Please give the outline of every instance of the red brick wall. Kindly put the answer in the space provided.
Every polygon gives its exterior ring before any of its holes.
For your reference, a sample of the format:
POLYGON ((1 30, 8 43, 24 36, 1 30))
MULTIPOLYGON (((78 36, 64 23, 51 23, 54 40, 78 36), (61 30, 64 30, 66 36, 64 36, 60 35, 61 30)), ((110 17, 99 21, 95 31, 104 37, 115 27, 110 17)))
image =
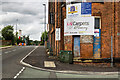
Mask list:
POLYGON ((111 52, 111 32, 112 30, 113 42, 113 46, 112 44, 113 48, 113 53, 114 57, 120 57, 120 51, 119 46, 118 48, 119 42, 120 40, 118 35, 116 34, 119 32, 120 26, 120 16, 119 18, 120 12, 120 2, 118 3, 119 2, 113 3, 109 2, 105 2, 104 4, 97 3, 93 3, 92 6, 92 14, 94 15, 98 13, 100 13, 101 19, 102 19, 101 24, 102 22, 101 29, 101 54, 102 58, 110 58, 111 52))
POLYGON ((60 47, 60 50, 64 50, 64 20, 66 17, 66 7, 62 7, 62 13, 61 17, 62 15, 61 20, 62 18, 61 27, 61 38, 60 45, 61 43, 60 47))
MULTIPOLYGON (((113 51, 115 57, 114 49, 115 51, 115 46, 117 49, 117 45, 116 47, 114 43, 115 43, 114 39, 115 41, 114 35, 115 31, 114 28, 115 30, 114 25, 115 25, 114 22, 114 3, 108 2, 103 3, 105 4, 97 3, 93 3, 92 6, 92 14, 94 14, 93 16, 98 13, 100 13, 101 19, 101 57, 104 58, 110 58, 111 52, 111 31, 112 31, 113 41, 113 51), (112 26, 112 30, 111 29, 112 26)), ((117 23, 116 26, 117 28, 117 23)))
POLYGON ((65 36, 64 39, 64 50, 71 51, 72 51, 73 41, 73 37, 71 36, 65 36))
MULTIPOLYGON (((118 20, 118 26, 117 30, 118 28, 118 32, 120 35, 120 1, 117 6, 119 7, 117 7, 118 9, 118 16, 117 14, 118 20)), ((119 34, 118 37, 118 57, 120 57, 120 36, 119 34)))
POLYGON ((83 44, 81 42, 80 47, 80 57, 83 58, 93 58, 93 44, 87 44, 89 43, 83 44))

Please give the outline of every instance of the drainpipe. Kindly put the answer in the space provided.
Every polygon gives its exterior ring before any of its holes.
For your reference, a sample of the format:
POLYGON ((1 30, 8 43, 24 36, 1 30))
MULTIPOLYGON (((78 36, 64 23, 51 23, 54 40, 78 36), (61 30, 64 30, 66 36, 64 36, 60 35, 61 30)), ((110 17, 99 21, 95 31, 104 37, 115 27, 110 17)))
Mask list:
POLYGON ((116 31, 115 28, 116 30, 115 25, 116 13, 116 12, 115 8, 116 10, 115 6, 116 8, 115 2, 114 0, 114 58, 116 54, 115 50, 116 52, 115 45, 115 41, 116 37, 115 32, 116 31))

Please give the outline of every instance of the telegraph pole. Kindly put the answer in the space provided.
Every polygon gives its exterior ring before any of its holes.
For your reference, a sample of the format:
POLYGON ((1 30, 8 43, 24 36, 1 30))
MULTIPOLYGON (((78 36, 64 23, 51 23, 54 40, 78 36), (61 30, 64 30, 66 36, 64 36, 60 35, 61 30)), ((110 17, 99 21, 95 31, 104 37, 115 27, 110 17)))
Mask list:
POLYGON ((17 36, 17 25, 18 19, 16 19, 16 38, 17 36))

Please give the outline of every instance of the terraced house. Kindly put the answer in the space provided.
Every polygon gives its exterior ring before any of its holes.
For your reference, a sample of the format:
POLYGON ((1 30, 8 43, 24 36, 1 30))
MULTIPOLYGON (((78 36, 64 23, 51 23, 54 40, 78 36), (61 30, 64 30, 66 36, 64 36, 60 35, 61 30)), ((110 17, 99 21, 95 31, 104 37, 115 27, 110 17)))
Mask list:
POLYGON ((86 2, 78 1, 80 2, 75 1, 67 2, 64 0, 63 1, 59 0, 55 0, 54 2, 49 2, 49 26, 49 38, 48 42, 50 46, 49 48, 53 53, 53 54, 58 56, 60 50, 72 51, 73 57, 74 55, 74 61, 78 61, 76 59, 105 59, 120 58, 120 16, 120 3, 119 1, 113 2, 115 1, 107 2, 91 2, 88 0, 84 1, 86 2))

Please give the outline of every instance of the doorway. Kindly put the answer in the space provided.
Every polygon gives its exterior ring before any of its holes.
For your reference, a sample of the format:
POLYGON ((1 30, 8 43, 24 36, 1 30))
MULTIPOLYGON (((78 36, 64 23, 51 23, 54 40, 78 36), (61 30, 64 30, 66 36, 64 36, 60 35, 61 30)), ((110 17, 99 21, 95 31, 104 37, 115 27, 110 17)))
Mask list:
POLYGON ((74 46, 73 44, 74 48, 73 46, 74 51, 73 49, 74 53, 74 57, 80 57, 80 36, 74 36, 74 46))

